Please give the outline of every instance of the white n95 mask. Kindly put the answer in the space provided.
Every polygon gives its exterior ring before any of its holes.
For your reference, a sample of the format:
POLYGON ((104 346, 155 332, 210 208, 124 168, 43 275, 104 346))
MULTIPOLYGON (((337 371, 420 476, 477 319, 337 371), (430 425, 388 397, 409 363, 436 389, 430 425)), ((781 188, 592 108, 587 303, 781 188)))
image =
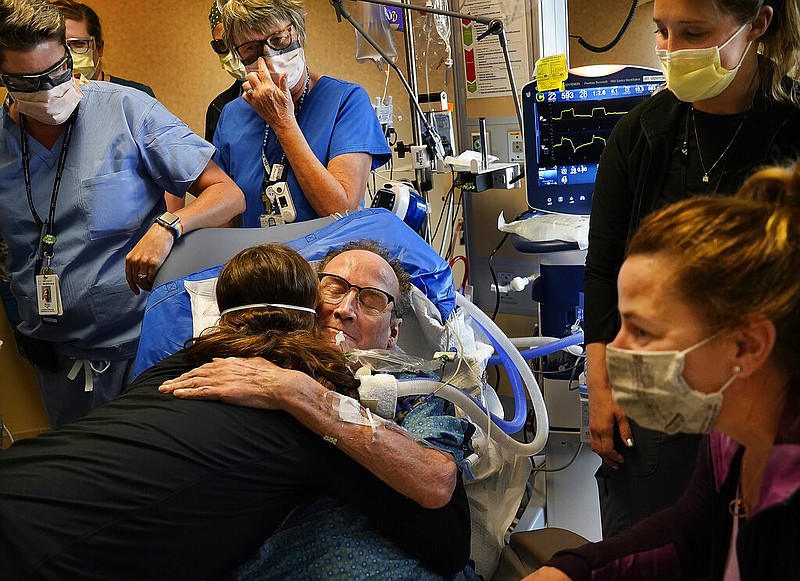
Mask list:
POLYGON ((685 355, 713 339, 714 335, 682 351, 637 351, 606 347, 606 361, 613 398, 628 416, 643 427, 669 434, 681 432, 699 434, 710 433, 717 419, 723 402, 723 394, 742 369, 735 367, 733 376, 716 392, 708 394, 694 390, 683 377, 685 355))
POLYGON ((218 55, 222 68, 230 75, 234 78, 240 81, 247 81, 247 70, 240 60, 234 56, 231 52, 228 52, 224 55, 218 55))
POLYGON ((59 125, 67 121, 83 97, 83 93, 77 85, 75 80, 73 77, 59 85, 48 90, 43 90, 31 93, 9 92, 16 103, 19 112, 46 125, 59 125))
POLYGON ((727 69, 721 66, 720 51, 747 26, 747 23, 738 29, 723 45, 697 49, 687 49, 670 52, 666 50, 655 50, 661 62, 668 89, 672 91, 680 101, 692 103, 715 97, 725 90, 733 80, 752 42, 748 44, 734 69, 727 69))
MULTIPOLYGON (((286 88, 290 90, 295 87, 305 73, 306 69, 306 63, 303 46, 299 46, 298 48, 279 55, 264 57, 267 68, 274 75, 286 74, 286 88)), ((247 71, 257 70, 257 62, 247 67, 247 71)))

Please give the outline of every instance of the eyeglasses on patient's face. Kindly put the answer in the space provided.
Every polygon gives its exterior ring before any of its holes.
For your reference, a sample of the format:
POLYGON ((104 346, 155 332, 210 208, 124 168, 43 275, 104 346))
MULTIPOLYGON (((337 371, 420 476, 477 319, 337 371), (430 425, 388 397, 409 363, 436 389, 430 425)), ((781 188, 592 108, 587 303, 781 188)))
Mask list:
POLYGON ((394 297, 386 291, 372 287, 362 287, 352 284, 345 279, 337 275, 322 272, 318 274, 320 282, 319 289, 320 296, 323 301, 330 304, 339 304, 352 289, 357 289, 359 305, 367 314, 378 315, 384 312, 390 303, 395 301, 394 297))
POLYGON ((295 48, 293 41, 293 32, 294 26, 290 23, 286 28, 279 30, 260 40, 249 41, 235 46, 234 49, 243 64, 247 66, 255 62, 259 57, 266 56, 276 56, 289 49, 295 48))
POLYGON ((87 37, 85 38, 67 38, 66 40, 69 50, 74 54, 85 54, 95 49, 96 45, 94 37, 87 37))
POLYGON ((0 73, 0 79, 6 88, 11 92, 30 93, 50 89, 62 84, 67 81, 72 77, 73 67, 73 63, 70 52, 66 50, 66 56, 56 64, 42 72, 29 74, 5 73, 0 73))

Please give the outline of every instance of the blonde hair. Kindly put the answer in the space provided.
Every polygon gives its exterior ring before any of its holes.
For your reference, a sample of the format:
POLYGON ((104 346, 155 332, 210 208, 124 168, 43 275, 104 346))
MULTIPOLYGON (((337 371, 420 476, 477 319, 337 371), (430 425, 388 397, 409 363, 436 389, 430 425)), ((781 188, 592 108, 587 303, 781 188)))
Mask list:
POLYGON ((305 17, 307 12, 299 0, 229 0, 222 9, 222 19, 225 41, 231 52, 237 44, 243 42, 248 33, 255 32, 265 35, 273 28, 283 22, 288 21, 293 25, 302 44, 306 41, 305 17))
POLYGON ((794 83, 785 82, 786 77, 796 80, 800 74, 800 0, 711 0, 718 10, 732 15, 742 24, 756 17, 764 6, 772 6, 773 16, 767 31, 758 39, 759 51, 765 58, 760 68, 763 76, 762 85, 764 91, 780 102, 800 104, 800 96, 794 83))
POLYGON ((665 253, 676 258, 677 270, 672 281, 683 300, 697 308, 711 329, 733 328, 746 322, 750 316, 764 317, 772 321, 777 330, 776 360, 796 378, 800 377, 800 162, 787 167, 770 167, 758 171, 745 182, 735 197, 696 197, 675 204, 653 214, 645 219, 629 244, 628 255, 665 253))

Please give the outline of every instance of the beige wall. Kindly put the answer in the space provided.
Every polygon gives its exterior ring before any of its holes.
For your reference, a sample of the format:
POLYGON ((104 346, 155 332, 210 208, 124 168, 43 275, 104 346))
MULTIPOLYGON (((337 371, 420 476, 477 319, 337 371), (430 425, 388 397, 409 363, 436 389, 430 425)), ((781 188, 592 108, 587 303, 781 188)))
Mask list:
MULTIPOLYGON (((3 343, 0 353, 0 411, 3 421, 14 438, 30 437, 49 429, 48 423, 36 385, 33 368, 18 354, 11 327, 5 315, 2 305, 0 305, 0 339, 3 343)), ((7 434, 3 434, 0 441, 7 446, 9 441, 7 434)))
MULTIPOLYGON (((90 4, 100 16, 106 44, 104 60, 105 70, 113 74, 150 85, 160 100, 195 131, 203 134, 206 106, 216 95, 231 84, 232 80, 220 67, 217 57, 209 48, 210 26, 207 18, 211 4, 209 0, 89 0, 90 4)), ((307 52, 309 65, 320 72, 361 83, 372 96, 382 94, 385 75, 369 64, 359 65, 354 61, 355 48, 354 33, 347 22, 337 24, 333 7, 325 0, 309 0, 306 5, 308 12, 307 25, 309 37, 307 52)), ((400 94, 399 86, 394 79, 390 84, 390 93, 400 94)))

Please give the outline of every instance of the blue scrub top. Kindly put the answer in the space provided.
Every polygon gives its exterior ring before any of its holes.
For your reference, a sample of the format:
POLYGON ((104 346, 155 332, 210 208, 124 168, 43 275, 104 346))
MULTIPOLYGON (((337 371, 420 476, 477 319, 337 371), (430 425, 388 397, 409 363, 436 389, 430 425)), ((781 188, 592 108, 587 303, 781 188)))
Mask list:
MULTIPOLYGON (((165 210, 164 190, 182 196, 205 168, 215 150, 154 99, 138 90, 101 81, 81 86, 84 96, 80 103, 58 197, 54 233, 57 238, 53 269, 59 275, 64 313, 57 326, 43 324, 39 318, 34 276, 35 254, 40 234, 27 203, 21 161, 20 130, 3 107, 0 129, 0 235, 7 240, 11 251, 6 268, 12 277, 12 291, 18 300, 23 334, 57 343, 56 350, 70 356, 100 359, 126 358, 134 355, 147 294, 134 295, 125 280, 125 256, 152 225, 156 217, 165 210)), ((49 209, 57 162, 64 138, 64 132, 50 151, 28 135, 33 203, 39 215, 45 220, 49 209)))
MULTIPOLYGON (((391 160, 391 153, 367 94, 359 85, 323 75, 307 95, 298 116, 298 124, 315 155, 326 168, 330 160, 342 154, 360 152, 371 154, 373 171, 391 160)), ((247 206, 242 218, 242 227, 260 227, 259 216, 265 212, 264 204, 261 198, 264 169, 261 155, 266 124, 254 109, 242 98, 236 98, 224 107, 214 137, 214 144, 218 150, 215 160, 234 180, 244 192, 247 206)), ((290 167, 286 179, 297 213, 296 221, 304 221, 320 217, 307 201, 295 177, 295 168, 290 167)), ((267 146, 267 159, 270 164, 280 162, 283 151, 275 135, 271 130, 267 146)))

